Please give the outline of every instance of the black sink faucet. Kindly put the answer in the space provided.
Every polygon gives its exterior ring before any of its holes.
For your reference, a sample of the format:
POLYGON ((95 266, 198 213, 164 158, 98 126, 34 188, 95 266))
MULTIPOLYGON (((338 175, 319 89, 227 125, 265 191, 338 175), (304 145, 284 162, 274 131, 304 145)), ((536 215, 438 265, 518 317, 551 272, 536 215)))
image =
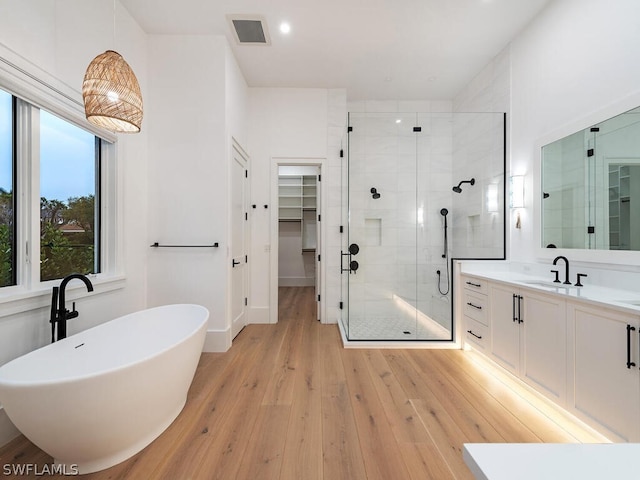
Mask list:
MULTIPOLYGON (((565 264, 565 279, 564 284, 571 285, 571 283, 569 280, 569 260, 564 256, 557 256, 553 261, 553 265, 557 264, 558 260, 564 260, 565 264)), ((557 271, 553 270, 551 271, 556 274, 556 282, 559 282, 557 274, 557 271)))
POLYGON ((67 276, 62 280, 59 287, 53 287, 50 324, 52 324, 51 330, 52 332, 52 343, 56 340, 55 335, 56 324, 58 327, 57 341, 66 338, 66 320, 76 318, 79 314, 75 309, 75 301, 73 304, 73 309, 71 312, 66 308, 65 295, 67 284, 74 279, 79 279, 85 283, 88 292, 93 292, 93 286, 90 280, 84 275, 76 273, 67 276))

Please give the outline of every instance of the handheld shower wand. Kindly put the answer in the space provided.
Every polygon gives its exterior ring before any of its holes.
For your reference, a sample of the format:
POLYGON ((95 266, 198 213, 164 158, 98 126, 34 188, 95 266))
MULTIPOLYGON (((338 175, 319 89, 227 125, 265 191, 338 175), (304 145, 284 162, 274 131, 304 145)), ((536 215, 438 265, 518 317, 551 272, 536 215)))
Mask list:
POLYGON ((444 225, 443 229, 444 235, 444 251, 441 258, 444 258, 446 263, 447 285, 446 291, 443 292, 441 286, 441 271, 437 269, 438 281, 438 290, 441 295, 447 295, 449 292, 449 275, 448 248, 447 223, 448 208, 441 208, 440 213, 444 218, 444 225))
POLYGON ((440 209, 440 213, 444 218, 444 253, 442 254, 442 258, 446 258, 447 254, 447 221, 448 209, 444 208, 440 209))

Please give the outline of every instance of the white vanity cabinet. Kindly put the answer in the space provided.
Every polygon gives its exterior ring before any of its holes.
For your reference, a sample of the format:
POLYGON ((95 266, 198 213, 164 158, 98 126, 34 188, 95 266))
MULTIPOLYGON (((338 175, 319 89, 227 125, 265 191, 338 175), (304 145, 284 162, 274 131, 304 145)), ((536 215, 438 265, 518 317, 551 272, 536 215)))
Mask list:
POLYGON ((565 300, 553 295, 546 295, 533 290, 496 282, 488 282, 488 297, 490 317, 490 357, 509 371, 560 405, 564 405, 566 397, 566 335, 565 300))
POLYGON ((568 396, 568 410, 614 440, 632 442, 640 442, 640 317, 580 302, 568 301, 567 317, 569 340, 569 353, 568 358, 569 382, 573 387, 568 396))

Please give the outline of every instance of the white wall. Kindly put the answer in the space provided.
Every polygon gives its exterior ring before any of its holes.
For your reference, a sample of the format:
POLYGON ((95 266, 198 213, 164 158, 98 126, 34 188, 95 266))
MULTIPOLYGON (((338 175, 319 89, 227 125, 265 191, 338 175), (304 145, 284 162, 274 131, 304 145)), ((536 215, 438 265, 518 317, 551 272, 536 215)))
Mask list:
POLYGON ((321 187, 326 196, 322 224, 325 239, 327 278, 323 280, 326 284, 327 295, 324 299, 328 309, 322 320, 328 322, 337 322, 337 307, 340 295, 339 256, 340 238, 338 229, 341 221, 340 200, 341 173, 339 152, 346 122, 346 94, 344 90, 277 88, 249 88, 249 136, 248 147, 251 157, 251 203, 259 207, 251 210, 251 246, 249 254, 250 278, 250 323, 269 323, 278 320, 270 317, 277 281, 270 287, 272 237, 272 224, 278 215, 271 212, 278 206, 272 203, 272 190, 278 171, 272 166, 279 161, 294 163, 309 161, 324 164, 321 187))
MULTIPOLYGON (((77 93, 77 99, 81 101, 80 88, 86 67, 93 58, 107 49, 114 49, 120 52, 136 73, 144 98, 148 99, 146 36, 121 5, 116 2, 116 37, 113 31, 114 17, 112 0, 99 0, 88 2, 81 0, 47 0, 24 2, 1 0, 0 5, 0 43, 24 58, 36 74, 41 70, 73 88, 77 93)), ((145 307, 146 263, 147 159, 148 117, 145 117, 140 135, 118 137, 118 154, 119 186, 124 204, 119 207, 123 218, 121 235, 123 247, 121 254, 126 280, 118 289, 107 292, 98 284, 90 298, 78 289, 77 308, 81 315, 68 324, 70 334, 145 307)), ((50 339, 49 310, 50 292, 45 292, 41 299, 42 308, 0 317, 0 364, 49 343, 50 339)), ((0 445, 15 433, 0 410, 0 445)))
POLYGON ((153 141, 149 147, 150 166, 149 171, 149 244, 156 243, 172 245, 211 245, 217 241, 220 248, 161 248, 150 250, 148 270, 148 306, 179 302, 196 303, 208 307, 210 314, 206 350, 226 350, 231 342, 229 313, 227 307, 228 289, 229 237, 228 219, 231 137, 243 142, 246 137, 246 85, 224 37, 204 35, 149 35, 149 65, 150 81, 149 128, 153 141))
MULTIPOLYGON (((539 146, 634 107, 640 106, 640 30, 637 23, 639 13, 637 0, 561 0, 552 2, 511 44, 511 170, 516 174, 526 174, 526 208, 523 213, 523 225, 521 231, 510 227, 511 237, 510 258, 528 261, 539 259, 539 237, 534 228, 536 211, 531 207, 540 203, 540 188, 534 174, 538 168, 539 146)), ((586 255, 573 251, 567 251, 574 258, 580 258, 584 261, 595 260, 602 262, 614 261, 611 253, 590 252, 586 255)), ((624 260, 627 265, 640 265, 640 253, 625 252, 624 260)))
MULTIPOLYGON (((503 254, 502 248, 504 233, 502 226, 503 195, 504 185, 502 176, 504 147, 502 143, 504 123, 501 113, 507 113, 507 123, 510 118, 510 49, 506 48, 481 70, 471 82, 459 92, 454 101, 454 111, 459 113, 454 131, 453 184, 472 177, 476 179, 476 184, 473 188, 467 184, 462 186, 463 194, 453 194, 453 233, 454 256, 470 258, 500 258, 503 254), (489 212, 487 206, 487 192, 489 188, 498 190, 498 213, 489 212), (478 112, 478 115, 466 114, 461 112, 478 112)), ((509 178, 508 151, 507 147, 507 170, 504 177, 509 178)), ((512 214, 507 208, 507 219, 512 214)))

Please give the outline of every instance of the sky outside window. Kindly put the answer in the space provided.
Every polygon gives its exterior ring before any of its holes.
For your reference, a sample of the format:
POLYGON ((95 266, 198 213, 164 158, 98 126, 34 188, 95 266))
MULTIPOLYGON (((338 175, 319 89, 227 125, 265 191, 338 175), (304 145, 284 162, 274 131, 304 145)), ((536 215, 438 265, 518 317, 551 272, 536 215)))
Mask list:
POLYGON ((12 167, 12 96, 7 92, 0 90, 0 188, 7 192, 12 192, 12 184, 13 180, 12 167))
POLYGON ((40 111, 41 184, 41 191, 40 196, 50 200, 59 200, 66 203, 70 197, 80 197, 95 194, 95 136, 45 111, 40 111))
POLYGON ((13 127, 12 96, 4 91, 0 90, 0 287, 9 286, 15 283, 14 229, 13 184, 13 147, 12 143, 13 135, 12 131, 13 127))

